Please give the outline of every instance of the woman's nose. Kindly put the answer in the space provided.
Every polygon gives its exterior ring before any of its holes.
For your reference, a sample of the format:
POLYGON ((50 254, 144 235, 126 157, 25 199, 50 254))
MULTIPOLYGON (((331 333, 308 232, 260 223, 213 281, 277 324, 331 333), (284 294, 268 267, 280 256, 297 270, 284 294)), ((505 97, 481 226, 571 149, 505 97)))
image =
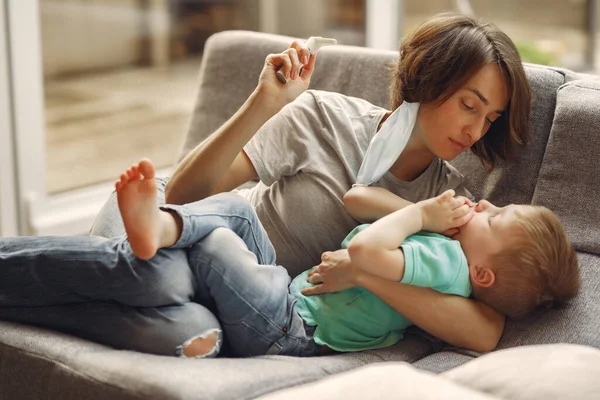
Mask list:
POLYGON ((485 117, 482 122, 479 120, 474 122, 465 128, 465 132, 471 145, 476 142, 484 136, 487 131, 485 125, 485 117))

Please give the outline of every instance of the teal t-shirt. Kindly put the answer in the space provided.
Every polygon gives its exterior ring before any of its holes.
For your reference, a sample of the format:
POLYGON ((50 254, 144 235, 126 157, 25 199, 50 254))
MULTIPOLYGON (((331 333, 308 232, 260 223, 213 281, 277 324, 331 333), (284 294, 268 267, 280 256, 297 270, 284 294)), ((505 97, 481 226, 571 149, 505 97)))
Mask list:
MULTIPOLYGON (((301 289, 312 286, 307 280, 309 269, 295 278, 290 285, 290 293, 298 299, 296 306, 300 315, 308 325, 317 326, 314 335, 315 342, 341 352, 359 351, 390 346, 402 339, 404 332, 412 323, 373 294, 361 287, 357 287, 339 292, 308 296, 301 295, 301 289)), ((405 239, 401 246, 404 252, 405 270, 401 283, 431 288, 443 293, 452 294, 468 297, 471 291, 467 261, 459 242, 438 234, 420 232, 405 239)), ((370 225, 366 224, 357 227, 342 241, 342 248, 346 248, 351 238, 370 225)))

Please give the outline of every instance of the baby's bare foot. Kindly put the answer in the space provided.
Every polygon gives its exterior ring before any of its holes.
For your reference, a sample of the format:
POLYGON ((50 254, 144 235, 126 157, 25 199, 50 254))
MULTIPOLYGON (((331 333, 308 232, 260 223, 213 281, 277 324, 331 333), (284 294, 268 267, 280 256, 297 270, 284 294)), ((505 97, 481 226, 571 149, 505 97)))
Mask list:
POLYGON ((157 203, 157 186, 155 180, 155 170, 151 160, 143 159, 137 165, 133 165, 121 175, 120 180, 115 183, 120 211, 132 250, 138 258, 146 260, 152 258, 156 253, 160 245, 161 226, 160 213, 157 203))

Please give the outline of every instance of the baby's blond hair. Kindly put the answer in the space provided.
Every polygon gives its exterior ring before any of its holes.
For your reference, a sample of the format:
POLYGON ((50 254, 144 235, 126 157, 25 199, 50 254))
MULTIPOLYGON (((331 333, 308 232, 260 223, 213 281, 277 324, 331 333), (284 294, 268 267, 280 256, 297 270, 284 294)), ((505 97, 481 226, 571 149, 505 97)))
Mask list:
POLYGON ((581 284, 577 256, 558 217, 550 210, 541 206, 532 206, 526 211, 517 211, 518 218, 514 236, 507 243, 502 250, 491 257, 490 268, 495 272, 495 282, 488 288, 479 288, 475 296, 512 319, 526 316, 536 309, 543 308, 557 307, 573 297, 578 293, 581 284))

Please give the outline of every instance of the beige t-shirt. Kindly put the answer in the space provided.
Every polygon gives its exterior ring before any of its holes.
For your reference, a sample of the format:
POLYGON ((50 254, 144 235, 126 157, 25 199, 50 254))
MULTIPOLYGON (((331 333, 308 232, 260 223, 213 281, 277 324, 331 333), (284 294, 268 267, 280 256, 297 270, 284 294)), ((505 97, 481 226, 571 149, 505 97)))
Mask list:
MULTIPOLYGON (((322 252, 339 249, 343 239, 359 223, 346 212, 343 203, 343 196, 354 183, 369 143, 387 110, 360 99, 332 92, 309 90, 285 107, 262 127, 244 149, 256 170, 260 181, 256 186, 238 192, 252 203, 277 252, 277 263, 287 268, 292 277, 319 263, 322 252)), ((463 176, 445 161, 436 158, 418 178, 410 182, 400 181, 388 172, 372 186, 382 187, 411 202, 415 202, 438 195, 449 188, 460 194, 472 197, 462 184, 463 176)))

